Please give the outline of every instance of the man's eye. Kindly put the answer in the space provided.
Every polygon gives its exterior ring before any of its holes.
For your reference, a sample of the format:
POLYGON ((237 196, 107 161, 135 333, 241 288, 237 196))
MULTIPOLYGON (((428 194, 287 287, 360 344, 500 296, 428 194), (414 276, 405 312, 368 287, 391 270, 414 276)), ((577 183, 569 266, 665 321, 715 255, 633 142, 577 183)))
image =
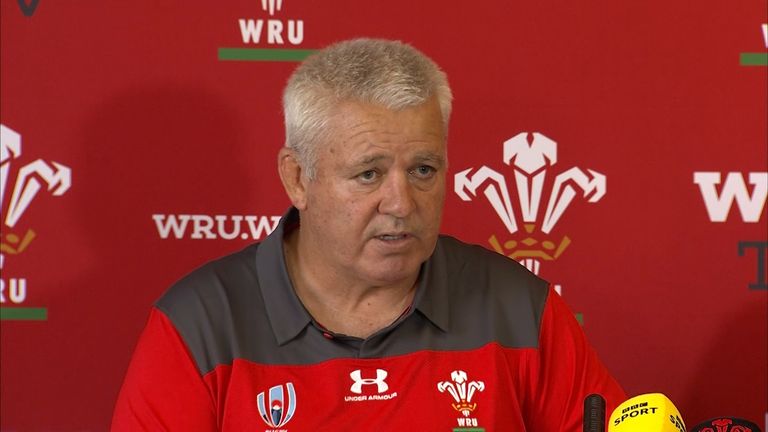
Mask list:
POLYGON ((416 168, 416 169, 411 172, 418 177, 423 178, 428 178, 432 176, 435 172, 436 171, 433 167, 426 165, 421 165, 416 168))
POLYGON ((377 172, 374 170, 368 170, 359 174, 358 177, 361 180, 365 182, 370 182, 376 179, 377 177, 377 172))

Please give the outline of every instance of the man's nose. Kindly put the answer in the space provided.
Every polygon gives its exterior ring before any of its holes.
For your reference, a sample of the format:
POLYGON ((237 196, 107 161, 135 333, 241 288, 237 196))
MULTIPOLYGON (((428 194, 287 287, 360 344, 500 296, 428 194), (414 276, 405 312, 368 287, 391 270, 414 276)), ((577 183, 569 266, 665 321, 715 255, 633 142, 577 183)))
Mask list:
POLYGON ((400 218, 408 216, 415 208, 415 203, 413 195, 413 189, 406 173, 389 173, 385 178, 384 184, 380 191, 382 195, 379 205, 379 213, 386 214, 400 218))

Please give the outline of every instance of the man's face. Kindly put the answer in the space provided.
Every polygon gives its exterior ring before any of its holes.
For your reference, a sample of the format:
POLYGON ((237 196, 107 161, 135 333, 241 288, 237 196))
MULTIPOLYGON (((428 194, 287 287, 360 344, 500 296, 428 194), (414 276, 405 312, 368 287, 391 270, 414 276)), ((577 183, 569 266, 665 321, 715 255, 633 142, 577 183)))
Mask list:
POLYGON ((421 265, 433 252, 438 235, 445 192, 446 150, 441 113, 435 98, 419 106, 395 111, 378 106, 351 101, 342 103, 333 110, 327 139, 319 143, 315 180, 305 180, 306 202, 301 214, 302 242, 309 240, 309 251, 343 277, 376 285, 395 283, 416 275, 421 265))

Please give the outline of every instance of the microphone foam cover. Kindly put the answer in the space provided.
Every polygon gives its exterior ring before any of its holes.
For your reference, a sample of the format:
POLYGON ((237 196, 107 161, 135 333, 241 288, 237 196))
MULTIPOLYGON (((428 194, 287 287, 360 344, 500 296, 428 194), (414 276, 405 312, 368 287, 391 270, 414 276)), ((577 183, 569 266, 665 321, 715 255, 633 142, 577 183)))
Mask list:
POLYGON ((600 394, 591 394, 584 399, 583 432, 605 432, 605 419, 606 401, 600 394))
POLYGON ((660 393, 653 393, 636 396, 625 401, 614 410, 609 421, 609 432, 687 432, 678 410, 666 396, 660 393))

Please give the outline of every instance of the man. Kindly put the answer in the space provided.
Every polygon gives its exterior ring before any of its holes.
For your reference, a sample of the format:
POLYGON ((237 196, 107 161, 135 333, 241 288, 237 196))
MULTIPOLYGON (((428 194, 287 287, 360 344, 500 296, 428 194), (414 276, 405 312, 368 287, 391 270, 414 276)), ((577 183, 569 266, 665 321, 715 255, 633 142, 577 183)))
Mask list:
POLYGON ((278 156, 279 175, 293 206, 266 241, 202 267, 176 284, 157 302, 138 345, 119 398, 113 422, 113 430, 406 431, 581 431, 584 397, 595 392, 607 397, 609 411, 624 399, 624 394, 599 361, 567 307, 547 284, 507 257, 438 234, 445 193, 447 127, 451 108, 451 93, 444 73, 430 60, 410 46, 396 42, 360 39, 332 45, 307 59, 292 75, 284 94, 287 143, 278 156))

